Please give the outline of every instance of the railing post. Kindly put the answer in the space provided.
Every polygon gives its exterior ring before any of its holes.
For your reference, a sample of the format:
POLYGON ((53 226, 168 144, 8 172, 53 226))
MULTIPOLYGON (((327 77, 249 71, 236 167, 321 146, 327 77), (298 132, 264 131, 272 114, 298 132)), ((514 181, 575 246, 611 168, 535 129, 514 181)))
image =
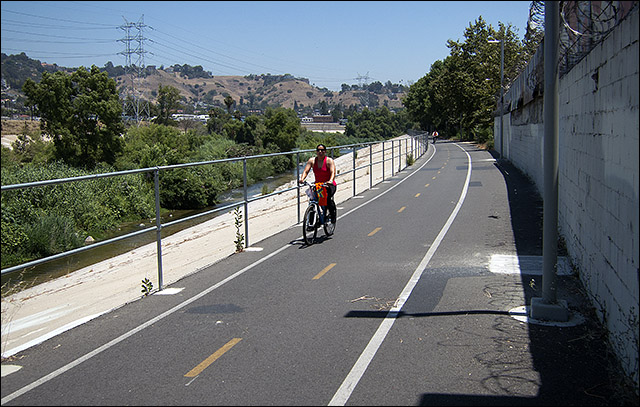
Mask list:
POLYGON ((300 191, 300 187, 299 183, 300 177, 300 165, 299 152, 297 152, 296 155, 296 183, 297 187, 296 191, 297 201, 297 223, 301 223, 301 212, 300 191))
POLYGON ((382 148, 382 181, 386 180, 385 179, 385 142, 383 139, 382 148))
POLYGON ((155 201, 156 223, 156 230, 157 252, 158 276, 158 289, 162 291, 163 285, 162 257, 161 236, 161 227, 162 229, 160 210, 159 185, 159 170, 157 167, 154 171, 154 179, 155 201))
POLYGON ((352 152, 353 172, 353 196, 357 195, 356 194, 356 153, 355 146, 356 145, 352 146, 352 152))
POLYGON ((247 175, 247 162, 246 157, 243 160, 243 186, 244 204, 245 226, 245 248, 249 246, 249 225, 248 202, 248 198, 247 175))
POLYGON ((395 170, 394 165, 394 154, 395 156, 394 147, 394 140, 391 140, 391 151, 392 155, 391 160, 392 174, 392 178, 395 174, 394 173, 395 170))
POLYGON ((398 162, 398 172, 401 172, 402 168, 402 139, 398 139, 399 143, 398 162))
POLYGON ((371 189, 373 185, 372 182, 372 171, 373 173, 372 164, 372 148, 373 144, 369 144, 369 173, 370 185, 369 189, 371 189))

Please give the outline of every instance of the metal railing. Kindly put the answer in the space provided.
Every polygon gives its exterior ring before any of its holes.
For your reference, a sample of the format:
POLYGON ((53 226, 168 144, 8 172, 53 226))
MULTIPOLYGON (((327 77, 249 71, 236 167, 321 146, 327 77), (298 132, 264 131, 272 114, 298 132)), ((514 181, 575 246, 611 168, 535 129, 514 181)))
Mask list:
MULTIPOLYGON (((163 289, 162 256, 162 229, 177 224, 223 211, 232 210, 243 205, 245 223, 245 247, 249 247, 249 203, 258 200, 285 193, 294 190, 298 190, 297 197, 298 223, 300 223, 301 194, 299 185, 254 197, 248 197, 247 169, 248 160, 284 155, 296 155, 296 179, 300 178, 300 155, 315 152, 315 150, 297 150, 287 152, 258 155, 155 167, 75 177, 1 186, 1 192, 22 189, 31 188, 112 177, 143 173, 153 173, 155 202, 155 226, 150 227, 101 241, 46 257, 10 267, 1 270, 2 275, 35 266, 50 261, 73 255, 85 251, 150 232, 156 230, 157 259, 159 290, 163 289), (243 162, 243 199, 237 202, 166 223, 161 223, 160 208, 160 188, 159 177, 160 171, 239 161, 243 162)), ((391 161, 391 176, 395 175, 396 165, 398 172, 402 170, 404 161, 400 158, 411 155, 415 158, 422 156, 428 149, 428 137, 426 133, 416 132, 402 139, 327 147, 333 157, 336 151, 342 151, 349 150, 352 155, 352 170, 336 174, 336 178, 353 173, 353 197, 357 194, 356 187, 357 171, 369 168, 369 190, 373 185, 373 166, 382 164, 382 180, 385 181, 385 162, 391 161), (368 148, 369 164, 356 167, 356 154, 368 148), (381 150, 377 153, 381 155, 378 161, 373 161, 373 146, 381 144, 381 150), (385 149, 388 143, 392 144, 389 149, 385 149)))

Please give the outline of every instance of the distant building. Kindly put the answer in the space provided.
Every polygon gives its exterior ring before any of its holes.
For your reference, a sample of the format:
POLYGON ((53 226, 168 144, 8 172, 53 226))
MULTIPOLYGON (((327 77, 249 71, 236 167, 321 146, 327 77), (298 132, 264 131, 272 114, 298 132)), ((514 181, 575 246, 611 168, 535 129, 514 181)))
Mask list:
POLYGON ((333 121, 333 117, 330 115, 314 115, 313 118, 313 122, 316 123, 332 123, 333 121))

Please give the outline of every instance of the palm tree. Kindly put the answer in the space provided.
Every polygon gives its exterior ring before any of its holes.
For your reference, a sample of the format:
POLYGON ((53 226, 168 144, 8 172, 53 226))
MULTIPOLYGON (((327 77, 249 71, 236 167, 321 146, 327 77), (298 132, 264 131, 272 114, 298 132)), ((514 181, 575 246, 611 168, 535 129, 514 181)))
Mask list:
POLYGON ((229 95, 227 95, 224 99, 224 103, 227 107, 229 115, 230 113, 231 115, 231 108, 232 106, 235 102, 233 98, 229 95))

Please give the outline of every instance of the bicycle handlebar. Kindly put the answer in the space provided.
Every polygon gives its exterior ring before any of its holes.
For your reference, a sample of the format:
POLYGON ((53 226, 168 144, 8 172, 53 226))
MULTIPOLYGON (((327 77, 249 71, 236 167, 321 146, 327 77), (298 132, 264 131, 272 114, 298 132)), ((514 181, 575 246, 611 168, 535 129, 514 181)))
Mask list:
MULTIPOLYGON (((311 187, 315 185, 315 183, 313 184, 310 183, 306 180, 302 182, 298 181, 298 184, 302 186, 307 186, 311 187)), ((331 184, 327 182, 324 183, 321 183, 325 186, 329 186, 331 184)))

